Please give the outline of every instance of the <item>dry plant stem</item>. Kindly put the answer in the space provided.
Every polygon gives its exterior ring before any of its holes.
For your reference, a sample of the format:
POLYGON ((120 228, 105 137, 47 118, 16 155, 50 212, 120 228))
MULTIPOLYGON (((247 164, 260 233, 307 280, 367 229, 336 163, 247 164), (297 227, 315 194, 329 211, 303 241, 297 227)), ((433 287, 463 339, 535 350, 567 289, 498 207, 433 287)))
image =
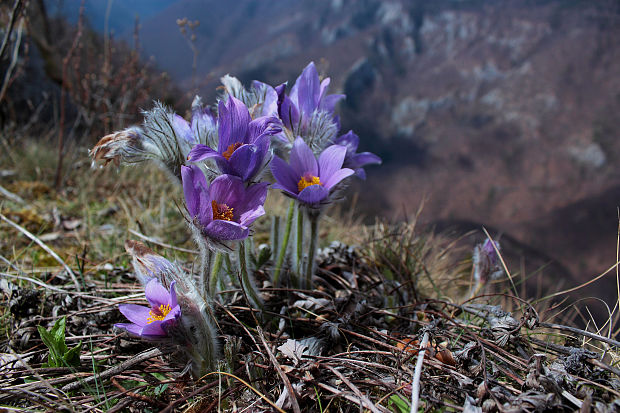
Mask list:
POLYGON ((347 385, 366 406, 364 406, 374 413, 381 413, 381 412, 370 399, 363 394, 358 387, 357 387, 340 372, 336 369, 328 365, 324 366, 329 370, 347 385))
POLYGON ((210 272, 209 285, 209 289, 208 294, 211 298, 215 298, 216 291, 223 260, 223 253, 218 251, 219 252, 215 252, 215 256, 213 261, 213 254, 211 251, 209 254, 209 259, 211 268, 210 272))
POLYGON ((573 327, 557 324, 544 322, 540 322, 539 324, 541 328, 542 327, 568 331, 588 337, 620 348, 620 342, 613 339, 609 338, 596 334, 583 330, 573 327))
POLYGON ((20 0, 15 0, 11 13, 9 20, 8 28, 6 28, 5 36, 4 36, 2 44, 0 47, 0 58, 1 60, 6 49, 16 20, 19 13, 18 10, 20 8, 22 1, 20 0))
POLYGON ((85 379, 70 383, 64 386, 61 390, 65 392, 75 390, 96 380, 102 380, 120 373, 130 368, 131 367, 144 361, 164 354, 159 348, 154 348, 143 353, 137 355, 125 361, 120 364, 102 372, 101 374, 92 376, 85 379))
POLYGON ((295 209, 295 201, 291 200, 289 205, 285 227, 285 229, 278 254, 276 260, 276 266, 275 268, 272 282, 274 286, 278 286, 280 275, 286 254, 292 226, 293 217, 295 209))
POLYGON ((429 340, 429 333, 425 332, 421 342, 415 369, 413 381, 412 386, 412 400, 410 413, 416 413, 418 410, 419 401, 420 385, 420 379, 422 371, 423 363, 427 345, 429 340))
POLYGON ((198 251, 179 247, 159 241, 153 237, 149 237, 133 229, 129 229, 128 232, 150 243, 169 249, 173 249, 178 251, 193 254, 197 254, 201 253, 198 251))
MULTIPOLYGON (((15 194, 5 189, 4 187, 0 186, 0 195, 16 203, 20 204, 24 204, 27 202, 22 199, 22 198, 15 194)), ((1 102, 1 97, 0 100, 1 102)))
POLYGON ((257 325, 258 334, 267 353, 271 362, 282 380, 288 391, 293 411, 296 413, 301 413, 301 410, 295 395, 295 393, 290 381, 284 372, 281 367, 265 339, 263 331, 260 326, 257 325))
POLYGON ((66 99, 67 89, 69 88, 67 80, 69 64, 74 52, 78 45, 82 35, 83 27, 84 5, 86 1, 82 0, 79 13, 77 32, 70 48, 63 60, 62 75, 62 82, 60 102, 60 114, 58 138, 58 156, 55 180, 55 187, 56 191, 60 190, 62 179, 62 167, 64 156, 64 128, 66 107, 66 99))
POLYGON ((76 276, 69 266, 52 250, 39 239, 34 235, 24 228, 9 219, 0 213, 0 219, 6 222, 13 227, 25 235, 33 241, 43 249, 57 261, 67 272, 70 276, 74 284, 77 291, 81 293, 81 287, 79 282, 76 276))
POLYGON ((4 99, 6 92, 11 81, 11 77, 16 66, 18 61, 19 53, 23 31, 24 19, 22 18, 20 22, 19 27, 17 31, 17 38, 14 45, 13 54, 8 68, 5 74, 2 86, 0 90, 0 102, 4 99))

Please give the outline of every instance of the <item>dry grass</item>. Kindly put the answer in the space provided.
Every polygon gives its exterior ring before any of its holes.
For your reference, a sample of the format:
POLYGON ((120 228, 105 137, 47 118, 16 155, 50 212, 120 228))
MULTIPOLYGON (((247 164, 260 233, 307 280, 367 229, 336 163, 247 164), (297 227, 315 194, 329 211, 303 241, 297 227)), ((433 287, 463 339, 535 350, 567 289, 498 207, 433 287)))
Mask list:
MULTIPOLYGON (((409 411, 411 384, 422 335, 430 337, 422 368, 420 406, 427 411, 461 411, 470 403, 488 411, 551 410, 613 411, 615 398, 619 398, 617 342, 598 325, 587 332, 554 323, 546 316, 555 313, 545 302, 533 306, 527 297, 516 297, 507 278, 486 286, 482 293, 468 300, 472 286, 470 253, 450 237, 417 231, 415 220, 396 225, 381 222, 366 228, 354 213, 335 210, 324 221, 321 237, 324 246, 335 240, 357 245, 354 249, 342 245, 323 251, 313 291, 264 288, 265 312, 262 321, 257 320, 238 291, 229 292, 230 304, 215 308, 223 351, 220 369, 195 382, 182 372, 185 364, 172 348, 157 351, 149 344, 114 331, 112 325, 123 320, 117 309, 118 303, 142 303, 145 298, 131 274, 128 260, 121 246, 138 231, 156 240, 148 246, 192 269, 193 254, 178 249, 194 249, 179 213, 181 190, 156 168, 91 170, 84 156, 75 158, 61 194, 51 190, 55 160, 40 145, 30 144, 6 157, 1 168, 16 171, 12 177, 0 178, 2 187, 24 199, 25 203, 7 200, 1 203, 2 215, 34 234, 61 257, 80 281, 76 287, 64 267, 15 227, 0 222, 0 287, 3 301, 0 310, 0 404, 8 408, 29 411, 274 411, 409 411), (82 340, 81 364, 77 367, 43 367, 48 352, 38 336, 36 325, 50 327, 60 316, 67 316, 67 342, 70 348, 82 340)), ((286 202, 271 195, 267 210, 284 213, 286 202)), ((268 237, 268 217, 256 228, 257 244, 268 237)), ((266 271, 254 274, 258 281, 266 281, 266 271)), ((512 274, 517 286, 527 275, 512 274)))

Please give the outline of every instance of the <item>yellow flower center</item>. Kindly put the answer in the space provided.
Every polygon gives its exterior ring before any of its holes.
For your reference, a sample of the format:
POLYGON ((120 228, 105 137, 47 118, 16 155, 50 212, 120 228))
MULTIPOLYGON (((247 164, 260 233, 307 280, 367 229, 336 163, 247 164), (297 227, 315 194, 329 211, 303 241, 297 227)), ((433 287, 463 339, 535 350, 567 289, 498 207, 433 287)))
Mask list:
POLYGON ((224 220, 229 221, 233 220, 233 208, 229 207, 225 204, 218 204, 214 199, 212 202, 213 220, 224 220))
POLYGON ((302 176, 298 183, 298 191, 300 192, 304 189, 310 186, 315 185, 324 185, 320 181, 319 177, 307 174, 307 175, 302 176))
POLYGON ((149 318, 147 318, 147 324, 149 324, 157 320, 160 321, 164 320, 165 317, 171 312, 171 308, 170 305, 166 304, 166 305, 161 304, 159 307, 152 308, 149 312, 149 318))
POLYGON ((229 160, 232 155, 236 149, 240 147, 243 144, 238 142, 228 146, 227 150, 222 153, 222 156, 229 160))

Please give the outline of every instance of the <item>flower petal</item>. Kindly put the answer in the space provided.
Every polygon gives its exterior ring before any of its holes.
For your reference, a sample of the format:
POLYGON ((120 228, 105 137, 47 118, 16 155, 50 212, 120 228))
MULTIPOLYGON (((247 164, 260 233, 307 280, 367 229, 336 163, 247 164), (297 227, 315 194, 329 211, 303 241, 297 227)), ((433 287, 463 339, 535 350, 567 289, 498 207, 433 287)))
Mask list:
POLYGON ((251 120, 249 112, 246 106, 239 100, 229 95, 227 103, 220 101, 218 106, 219 138, 218 151, 220 154, 227 150, 229 146, 237 142, 244 143, 248 128, 248 124, 251 120))
POLYGON ((298 181, 302 178, 291 168, 292 167, 279 157, 278 156, 274 156, 271 162, 271 170, 273 175, 277 182, 276 184, 271 187, 282 189, 295 195, 298 191, 297 187, 298 181))
POLYGON ((295 141, 290 155, 290 165, 296 173, 299 178, 307 174, 314 176, 319 176, 319 170, 316 158, 311 150, 302 138, 298 137, 295 141))
POLYGON ((265 214, 264 206, 260 205, 255 208, 247 211, 243 213, 240 217, 240 224, 245 227, 249 227, 256 219, 265 214))
POLYGON ((325 185, 328 182, 333 174, 337 171, 341 169, 347 152, 346 147, 339 145, 332 145, 323 150, 323 151, 319 156, 319 172, 321 180, 325 185))
POLYGON ((244 181, 247 181, 255 175, 262 162, 263 159, 258 152, 256 145, 250 144, 245 144, 236 149, 230 158, 228 163, 231 168, 232 174, 239 177, 244 181))
POLYGON ((152 308, 156 308, 162 305, 170 305, 171 296, 168 290, 160 284, 160 283, 157 279, 153 279, 147 283, 145 290, 145 295, 147 300, 152 308))
POLYGON ((114 327, 126 330, 128 332, 134 335, 141 335, 141 334, 143 327, 132 323, 118 323, 114 324, 114 327))
POLYGON ((304 203, 311 205, 317 204, 328 197, 330 191, 321 185, 316 184, 307 187, 300 192, 298 196, 298 200, 304 203))
POLYGON ((255 143, 255 141, 265 135, 270 136, 281 132, 280 121, 277 117, 272 117, 264 116, 251 121, 248 125, 248 132, 247 143, 255 143))
POLYGON ((190 125, 186 120, 177 114, 173 114, 172 117, 172 126, 174 131, 177 136, 183 139, 188 142, 193 143, 195 142, 190 125))
POLYGON ((205 229, 206 234, 213 239, 227 241, 246 239, 249 234, 249 229, 235 222, 222 220, 213 220, 205 229))
POLYGON ((332 94, 324 97, 320 103, 318 108, 321 110, 324 110, 330 113, 333 113, 335 109, 336 104, 342 99, 346 97, 346 95, 342 94, 332 94))
POLYGON ((296 88, 297 105, 304 116, 310 116, 317 107, 318 106, 320 90, 319 77, 315 66, 313 62, 310 62, 302 72, 291 91, 291 98, 294 101, 293 95, 296 88))
POLYGON ((135 324, 139 326, 143 326, 147 324, 147 320, 149 317, 150 308, 133 304, 124 304, 119 306, 119 311, 130 321, 135 324))
POLYGON ((253 86, 255 89, 262 90, 264 94, 264 99, 262 104, 261 113, 262 116, 277 116, 278 100, 278 94, 275 89, 271 86, 264 83, 258 81, 254 81, 253 86))
POLYGON ((176 281, 172 281, 170 284, 170 305, 173 309, 174 308, 178 306, 176 290, 176 281))
POLYGON ((192 218, 198 215, 199 207, 199 195, 195 187, 194 180, 194 176, 196 172, 194 168, 197 168, 197 166, 192 166, 188 167, 184 166, 181 166, 181 172, 183 188, 186 206, 188 211, 192 218))
POLYGON ((210 200, 214 200, 219 204, 225 204, 229 207, 234 208, 238 208, 239 203, 243 202, 245 195, 245 188, 242 180, 238 177, 230 175, 222 175, 213 180, 210 187, 210 200))
POLYGON ((191 128, 193 136, 196 142, 206 142, 208 136, 212 131, 216 131, 216 122, 210 110, 205 108, 194 111, 192 115, 191 128))
POLYGON ((332 174, 330 178, 324 183, 324 185, 327 190, 331 190, 334 186, 347 177, 353 174, 355 172, 351 169, 347 168, 344 168, 339 170, 332 174))
POLYGON ((251 210, 263 205, 264 205, 267 195, 268 188, 269 184, 266 182, 263 182, 252 185, 247 188, 244 202, 245 206, 244 211, 251 210))
POLYGON ((273 189, 279 189, 283 191, 296 198, 298 194, 297 188, 295 188, 295 191, 292 191, 284 186, 277 183, 276 184, 272 184, 271 187, 273 189))
POLYGON ((351 158, 352 164, 356 167, 362 167, 369 164, 381 164, 382 162, 381 158, 373 153, 367 152, 361 152, 363 153, 356 154, 351 158))
POLYGON ((163 330, 162 325, 162 321, 158 320, 156 320, 149 324, 148 324, 142 328, 140 335, 145 336, 153 336, 162 337, 167 335, 167 333, 163 330))
POLYGON ((295 103, 288 96, 284 95, 280 104, 278 112, 279 116, 283 123, 288 129, 292 130, 297 127, 300 120, 300 116, 299 111, 295 103))
POLYGON ((201 144, 196 144, 190 151, 188 157, 188 161, 192 162, 196 162, 201 161, 205 159, 216 157, 222 157, 219 153, 208 146, 201 144))
POLYGON ((356 152, 359 145, 359 137, 351 130, 343 135, 342 135, 335 140, 334 144, 345 146, 347 149, 347 153, 351 154, 356 152))

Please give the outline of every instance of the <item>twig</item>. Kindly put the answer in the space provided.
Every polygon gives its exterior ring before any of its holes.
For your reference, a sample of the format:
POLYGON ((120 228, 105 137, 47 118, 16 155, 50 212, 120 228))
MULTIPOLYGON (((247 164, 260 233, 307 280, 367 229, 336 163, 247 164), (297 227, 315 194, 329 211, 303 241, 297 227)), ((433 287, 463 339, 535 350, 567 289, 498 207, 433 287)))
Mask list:
POLYGON ((62 179, 62 168, 64 156, 64 127, 66 107, 66 96, 68 87, 67 76, 68 66, 73 54, 79 43, 83 30, 83 25, 85 0, 82 0, 79 12, 77 31, 72 44, 69 50, 63 60, 62 79, 60 102, 60 115, 58 137, 58 157, 55 178, 55 187, 56 191, 60 190, 62 179))
POLYGON ((21 0, 15 0, 11 13, 8 26, 6 30, 4 38, 0 47, 0 61, 7 47, 10 37, 12 33, 15 22, 19 13, 18 10, 22 2, 21 0))
POLYGON ((325 367, 333 373, 349 387, 360 399, 366 406, 370 410, 375 413, 381 413, 381 410, 378 409, 375 404, 371 401, 362 393, 358 387, 357 387, 341 373, 333 367, 326 365, 325 367))
POLYGON ((424 334, 421 342, 415 369, 414 373, 414 377, 412 385, 412 396, 411 413, 417 413, 418 411, 419 398, 420 386, 420 380, 426 348, 429 340, 429 334, 427 330, 424 334))
POLYGON ((65 392, 72 391, 77 389, 96 380, 102 380, 126 370, 131 367, 144 361, 164 354, 159 348, 154 348, 143 353, 137 355, 125 361, 118 365, 106 370, 98 375, 94 375, 83 380, 75 381, 64 386, 61 390, 65 392))
POLYGON ((5 189, 4 187, 0 186, 0 195, 1 195, 8 199, 12 201, 20 204, 24 204, 26 203, 22 198, 15 194, 5 189))
POLYGON ((620 348, 620 342, 613 339, 609 338, 593 333, 573 327, 557 324, 552 323, 540 322, 539 325, 543 327, 561 330, 567 331, 578 334, 612 345, 616 346, 620 348))
POLYGON ((27 230, 11 220, 6 217, 0 213, 0 219, 6 222, 25 235, 33 241, 43 249, 57 261, 65 270, 71 277, 77 291, 81 292, 80 284, 76 276, 69 266, 50 248, 46 245, 38 238, 27 230))
POLYGON ((302 413, 295 395, 294 390, 288 378, 282 369, 266 341, 262 329, 257 325, 258 334, 268 355, 270 360, 287 389, 288 390, 291 403, 294 413, 302 413))
POLYGON ((17 38, 14 45, 13 54, 9 66, 6 71, 2 86, 0 90, 0 102, 3 100, 10 83, 11 83, 11 77, 16 66, 18 61, 19 54, 19 50, 21 46, 21 42, 23 31, 24 21, 23 17, 20 22, 19 27, 17 31, 17 38))
POLYGON ((155 238, 149 237, 139 232, 129 228, 128 232, 146 241, 159 246, 166 248, 188 253, 195 254, 199 254, 199 251, 178 247, 156 240, 155 238))

